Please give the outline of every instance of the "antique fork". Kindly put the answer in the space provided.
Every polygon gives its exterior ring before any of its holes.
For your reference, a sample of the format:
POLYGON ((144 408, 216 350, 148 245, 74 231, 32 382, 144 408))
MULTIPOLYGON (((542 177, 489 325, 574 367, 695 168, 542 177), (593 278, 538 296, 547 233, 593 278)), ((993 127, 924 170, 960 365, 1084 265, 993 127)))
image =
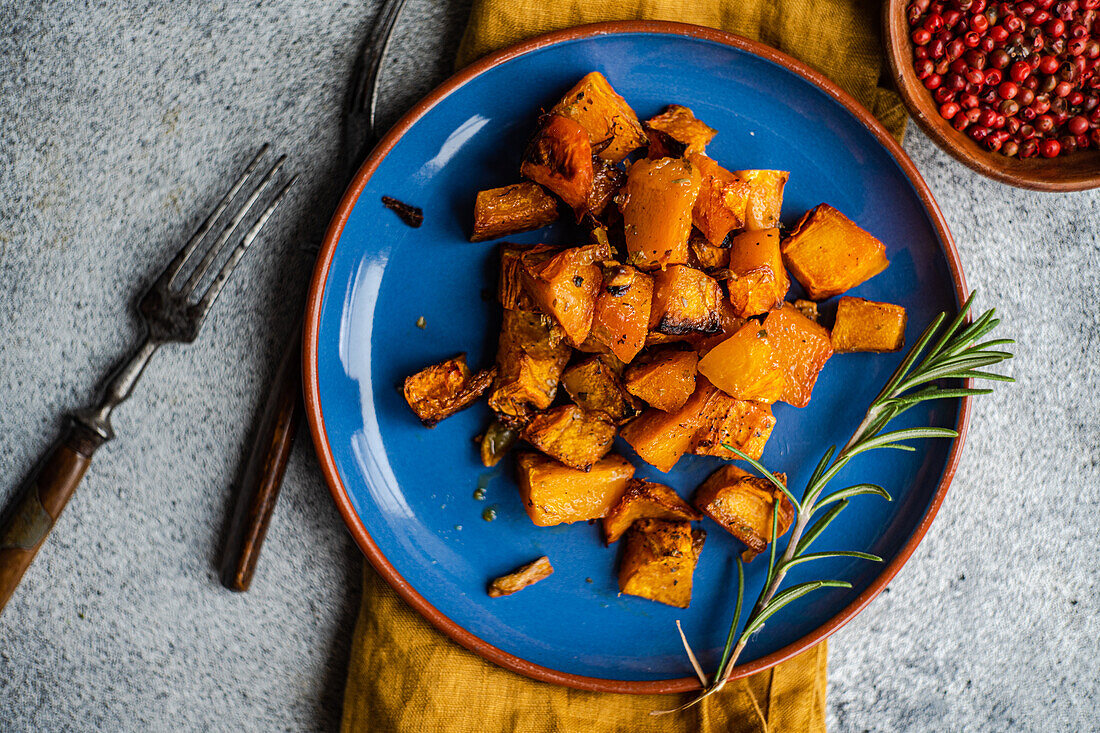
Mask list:
POLYGON ((194 341, 208 313, 242 257, 274 212, 297 176, 282 185, 238 242, 234 236, 256 205, 276 185, 275 178, 287 159, 282 155, 267 167, 257 186, 253 180, 270 148, 264 145, 223 199, 143 296, 138 304, 146 330, 144 341, 109 379, 97 406, 76 412, 64 432, 22 484, 0 519, 0 613, 3 609, 85 473, 95 450, 115 436, 110 419, 115 408, 129 397, 153 354, 165 343, 194 341), (235 206, 215 242, 205 249, 197 264, 193 264, 200 246, 230 208, 247 184, 252 188, 249 197, 235 206), (200 288, 215 264, 228 251, 228 259, 204 287, 200 288))

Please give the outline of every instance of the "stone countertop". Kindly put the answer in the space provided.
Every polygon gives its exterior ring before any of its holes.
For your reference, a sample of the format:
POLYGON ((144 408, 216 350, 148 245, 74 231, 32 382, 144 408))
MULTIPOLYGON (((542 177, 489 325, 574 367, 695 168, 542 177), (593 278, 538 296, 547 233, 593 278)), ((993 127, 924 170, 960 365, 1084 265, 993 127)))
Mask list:
MULTIPOLYGON (((106 446, 0 621, 0 730, 329 730, 337 726, 361 563, 323 484, 308 440, 298 440, 253 587, 245 596, 225 592, 215 577, 220 535, 252 421, 301 304, 310 254, 341 191, 335 158, 346 73, 373 11, 362 3, 117 1, 97 5, 0 2, 0 324, 0 432, 14 437, 0 457, 0 501, 56 435, 61 413, 80 406, 139 330, 130 306, 139 286, 159 269, 259 141, 273 140, 303 176, 269 231, 241 267, 195 346, 165 349, 153 362, 133 399, 116 414, 117 440, 106 446)), ((979 309, 995 305, 1018 346, 1009 370, 1019 381, 977 402, 959 472, 936 523, 894 584, 830 642, 829 703, 830 730, 1095 730, 1100 699, 1100 587, 1096 521, 1100 498, 1100 192, 1058 195, 1021 191, 984 179, 955 163, 911 125, 905 146, 935 193, 957 241, 970 286, 980 290, 979 309)), ((382 92, 385 125, 447 75, 469 0, 412 0, 398 32, 382 92)))

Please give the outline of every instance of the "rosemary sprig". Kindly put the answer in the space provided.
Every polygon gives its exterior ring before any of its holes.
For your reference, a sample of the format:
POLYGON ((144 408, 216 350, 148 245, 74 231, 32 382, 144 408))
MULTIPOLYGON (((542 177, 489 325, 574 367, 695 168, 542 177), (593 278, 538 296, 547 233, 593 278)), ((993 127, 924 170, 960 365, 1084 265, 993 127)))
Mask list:
MULTIPOLYGON (((964 323, 975 296, 973 292, 955 318, 940 331, 947 317, 943 312, 931 322, 869 407, 862 421, 839 453, 834 446, 825 453, 808 481, 801 502, 770 472, 756 460, 727 444, 722 445, 752 466, 787 496, 797 514, 783 553, 776 559, 778 502, 773 509, 773 532, 765 585, 738 635, 744 591, 744 570, 738 557, 738 591, 735 611, 718 669, 701 694, 677 710, 688 708, 723 688, 750 638, 764 627, 766 621, 784 606, 822 587, 850 588, 848 581, 815 580, 779 590, 789 570, 799 564, 834 557, 850 557, 881 562, 882 558, 868 553, 849 551, 806 552, 812 544, 848 504, 852 497, 872 493, 891 501, 889 493, 880 485, 860 483, 825 494, 826 487, 854 456, 876 449, 916 450, 904 441, 928 438, 955 438, 957 431, 940 428, 914 428, 883 432, 889 423, 910 408, 924 401, 987 394, 993 390, 967 387, 946 387, 939 382, 949 379, 982 379, 1013 382, 1012 378, 981 370, 1011 358, 1013 354, 992 348, 1013 343, 1009 338, 977 343, 1000 323, 991 309, 969 324, 964 323)), ((699 674, 698 665, 685 637, 684 644, 699 674)))

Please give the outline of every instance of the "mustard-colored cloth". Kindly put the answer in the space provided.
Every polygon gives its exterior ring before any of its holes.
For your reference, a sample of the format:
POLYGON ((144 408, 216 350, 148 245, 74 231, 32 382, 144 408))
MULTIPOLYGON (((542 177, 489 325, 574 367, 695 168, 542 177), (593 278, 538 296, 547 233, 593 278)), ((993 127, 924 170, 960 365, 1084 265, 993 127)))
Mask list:
POLYGON ((412 609, 367 565, 365 569, 361 611, 354 637, 343 711, 343 731, 379 733, 631 733, 643 731, 666 733, 812 733, 825 731, 826 651, 825 642, 784 663, 746 679, 731 682, 726 689, 686 712, 656 717, 649 712, 674 708, 690 698, 676 695, 631 695, 585 692, 531 680, 491 664, 440 634, 412 609))
MULTIPOLYGON (((343 730, 394 733, 437 731, 445 733, 633 733, 641 730, 668 733, 811 733, 825 731, 826 643, 752 677, 731 683, 725 690, 683 713, 652 718, 650 711, 670 709, 689 699, 685 696, 625 695, 585 692, 529 680, 483 660, 445 637, 409 608, 368 565, 365 570, 362 606, 354 637, 343 711, 343 730)), ((674 20, 719 28, 764 42, 799 59, 828 76, 865 105, 900 141, 907 116, 897 95, 881 86, 884 66, 878 31, 881 3, 876 0, 475 0, 469 24, 457 55, 460 67, 487 53, 538 34, 591 22, 632 19, 674 20)))
POLYGON ((588 23, 613 20, 668 20, 713 27, 758 40, 800 60, 833 80, 874 114, 898 141, 902 139, 907 116, 898 94, 884 87, 889 77, 880 37, 881 0, 475 0, 469 23, 459 49, 457 63, 459 68, 490 52, 540 34, 588 23))

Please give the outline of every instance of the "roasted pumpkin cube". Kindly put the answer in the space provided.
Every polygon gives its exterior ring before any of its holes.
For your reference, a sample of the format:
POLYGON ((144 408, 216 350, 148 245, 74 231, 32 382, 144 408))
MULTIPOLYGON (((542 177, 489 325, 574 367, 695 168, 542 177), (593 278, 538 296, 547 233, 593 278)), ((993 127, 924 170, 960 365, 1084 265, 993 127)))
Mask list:
POLYGON ((469 406, 490 388, 496 375, 496 368, 471 374, 466 363, 465 354, 461 354, 456 357, 428 367, 405 379, 403 391, 406 401, 423 424, 430 428, 443 419, 469 406))
POLYGON ((727 282, 731 302, 739 315, 746 318, 778 308, 782 303, 791 283, 783 264, 780 248, 781 239, 777 228, 746 231, 734 237, 731 243, 729 265, 730 276, 727 282))
POLYGON ((600 216, 627 180, 625 172, 614 164, 597 157, 593 159, 594 174, 592 186, 587 199, 586 208, 588 213, 595 217, 600 216))
POLYGON ((698 363, 698 372, 727 394, 737 399, 757 401, 770 404, 781 398, 786 382, 785 370, 767 330, 757 322, 751 320, 729 338, 712 348, 698 363))
POLYGON ((553 114, 546 117, 526 148, 520 168, 521 175, 553 192, 574 210, 583 209, 586 205, 593 181, 592 148, 585 130, 577 121, 553 114))
POLYGON ((503 321, 496 360, 498 371, 489 400, 489 407, 507 421, 524 422, 532 411, 548 408, 555 397, 560 376, 571 354, 569 345, 552 337, 552 329, 543 316, 529 311, 505 309, 503 313, 503 321))
POLYGON ((522 431, 522 437, 541 451, 570 467, 588 472, 593 464, 605 456, 610 450, 616 431, 615 424, 602 413, 588 412, 575 405, 571 404, 557 407, 534 415, 522 431))
POLYGON ((839 300, 835 324, 832 333, 833 348, 838 352, 888 352, 900 350, 903 346, 907 316, 905 308, 898 305, 845 296, 839 300))
POLYGON ((624 385, 629 393, 643 400, 653 407, 668 412, 680 410, 695 390, 698 357, 695 351, 667 348, 646 353, 627 368, 624 374, 624 385))
POLYGON ((701 185, 699 173, 687 160, 673 158, 663 158, 658 160, 640 160, 631 165, 627 174, 627 182, 616 199, 623 216, 625 240, 629 263, 646 270, 663 268, 673 264, 682 264, 688 261, 688 241, 691 229, 691 213, 701 185))
POLYGON ((673 265, 654 274, 654 291, 649 322, 649 330, 670 335, 682 335, 692 333, 712 334, 720 329, 719 301, 723 298, 719 284, 705 273, 685 265, 673 265))
POLYGON ((737 455, 724 446, 729 445, 755 459, 760 458, 776 422, 770 405, 757 402, 733 399, 721 391, 717 391, 703 411, 702 424, 693 437, 690 448, 691 454, 716 456, 726 459, 738 459, 737 455))
POLYGON ((630 153, 646 144, 647 138, 636 114, 623 98, 615 92, 605 77, 600 72, 591 72, 582 78, 558 103, 550 112, 578 122, 586 131, 593 151, 602 158, 613 163, 621 162, 630 153))
POLYGON ((703 423, 703 411, 717 389, 706 380, 701 378, 697 380, 695 391, 682 408, 673 412, 666 412, 652 407, 623 427, 620 434, 642 459, 663 472, 671 471, 681 456, 690 448, 692 439, 703 423))
POLYGON ((769 313, 763 325, 776 349, 776 353, 784 368, 786 383, 780 400, 797 407, 804 407, 809 403, 814 385, 819 373, 834 352, 829 331, 805 316, 793 304, 785 303, 782 308, 769 313))
POLYGON ((637 519, 688 520, 702 520, 702 515, 668 486, 635 478, 628 485, 622 497, 602 521, 606 544, 610 545, 619 539, 637 519))
POLYGON ((798 309, 805 317, 815 322, 820 323, 821 316, 816 302, 810 300, 796 299, 793 303, 794 307, 798 309))
MULTIPOLYGON (((773 514, 778 501, 778 536, 782 536, 794 520, 794 509, 786 495, 766 478, 751 475, 731 464, 718 469, 698 488, 693 498, 694 505, 745 544, 751 552, 747 559, 765 550, 772 537, 773 514)), ((786 474, 775 473, 776 478, 786 485, 786 474)))
POLYGON ((488 589, 488 595, 494 598, 512 594, 548 577, 554 572, 553 568, 547 556, 543 556, 525 565, 513 572, 493 580, 488 589))
POLYGON ((744 228, 749 230, 770 229, 779 225, 784 188, 789 176, 789 172, 772 170, 745 170, 734 173, 737 177, 748 183, 750 188, 745 211, 744 228))
POLYGON ((889 263, 885 255, 885 245, 828 204, 821 204, 803 217, 782 244, 783 261, 813 300, 821 300, 841 294, 885 270, 889 263))
POLYGON ((602 518, 620 499, 634 473, 634 467, 623 457, 612 454, 595 463, 588 472, 570 468, 553 459, 537 453, 520 453, 516 458, 519 490, 526 510, 536 526, 550 526, 602 518))
POLYGON ((722 298, 719 303, 719 331, 713 334, 691 334, 686 338, 702 359, 712 348, 732 336, 746 323, 746 319, 739 316, 727 298, 722 298))
POLYGON ((716 134, 715 130, 696 118, 689 108, 678 105, 669 105, 662 113, 648 120, 643 126, 648 130, 654 130, 662 132, 683 145, 683 155, 687 157, 694 153, 703 153, 706 147, 716 134))
POLYGON ((753 190, 750 183, 718 165, 715 161, 703 155, 693 155, 688 158, 701 174, 701 188, 692 211, 692 220, 694 225, 713 246, 721 246, 732 231, 745 226, 746 210, 753 190))
POLYGON ((644 598, 680 608, 686 608, 690 605, 694 570, 705 538, 705 532, 701 529, 693 531, 690 522, 655 519, 643 519, 635 522, 627 533, 618 576, 620 592, 644 598))
POLYGON ((562 374, 561 381, 567 392, 577 405, 586 410, 608 416, 613 422, 620 424, 636 416, 640 411, 637 400, 626 390, 616 369, 608 356, 598 355, 584 360, 566 369, 562 374))
POLYGON ((475 202, 473 230, 470 238, 471 242, 484 241, 540 228, 556 221, 558 217, 558 201, 537 183, 526 181, 515 184, 479 192, 475 202))
POLYGON ((619 359, 629 364, 645 344, 653 296, 653 281, 650 276, 630 266, 618 265, 604 269, 602 287, 597 297, 590 335, 593 339, 607 348, 619 359))
POLYGON ((498 286, 498 300, 505 309, 516 309, 534 311, 539 311, 539 307, 527 292, 524 285, 523 274, 524 255, 528 263, 545 261, 560 249, 544 244, 528 245, 505 243, 501 246, 501 265, 498 286))
POLYGON ((730 248, 723 246, 716 246, 700 235, 693 233, 689 240, 690 256, 689 260, 692 267, 707 271, 713 271, 728 268, 730 253, 730 248))
POLYGON ((541 310, 554 317, 564 330, 567 340, 576 347, 584 342, 590 332, 597 296, 602 283, 602 270, 594 262, 599 255, 596 244, 563 250, 545 259, 527 254, 522 257, 524 287, 541 310))

